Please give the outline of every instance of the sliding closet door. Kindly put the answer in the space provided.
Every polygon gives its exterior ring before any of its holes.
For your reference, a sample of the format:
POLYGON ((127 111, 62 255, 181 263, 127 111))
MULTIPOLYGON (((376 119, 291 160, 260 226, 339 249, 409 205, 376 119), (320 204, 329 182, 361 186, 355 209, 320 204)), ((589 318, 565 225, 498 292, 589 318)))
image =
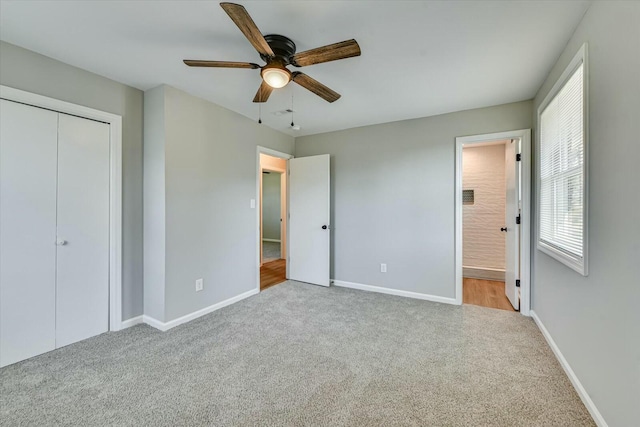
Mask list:
POLYGON ((56 346, 61 347, 108 331, 109 264, 109 125, 60 113, 58 133, 58 193, 57 216, 57 268, 56 323, 56 346))
POLYGON ((0 367, 55 349, 55 343, 56 195, 57 132, 58 113, 0 99, 0 367))

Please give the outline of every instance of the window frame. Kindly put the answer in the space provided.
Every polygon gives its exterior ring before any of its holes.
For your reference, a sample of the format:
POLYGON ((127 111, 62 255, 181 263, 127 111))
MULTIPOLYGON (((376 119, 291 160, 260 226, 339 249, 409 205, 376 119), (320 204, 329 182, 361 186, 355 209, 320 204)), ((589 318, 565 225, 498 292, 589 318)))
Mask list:
POLYGON ((587 49, 587 42, 581 47, 553 86, 537 109, 536 144, 537 167, 536 172, 537 231, 536 236, 537 249, 553 258, 584 276, 588 276, 588 260, 589 256, 588 245, 589 240, 588 236, 589 188, 588 184, 589 180, 589 108, 589 84, 589 73, 587 49), (542 241, 540 237, 540 228, 541 216, 540 212, 541 200, 541 171, 542 167, 541 154, 541 117, 542 113, 556 97, 576 71, 583 64, 583 103, 582 107, 583 121, 583 187, 582 191, 583 203, 582 246, 582 258, 577 258, 542 241))

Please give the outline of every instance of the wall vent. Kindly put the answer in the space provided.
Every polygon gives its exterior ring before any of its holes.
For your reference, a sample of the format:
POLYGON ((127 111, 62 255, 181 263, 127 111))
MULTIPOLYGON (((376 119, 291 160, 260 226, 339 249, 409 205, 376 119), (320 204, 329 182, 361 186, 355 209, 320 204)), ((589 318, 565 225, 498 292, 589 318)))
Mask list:
POLYGON ((473 205, 475 200, 474 192, 475 191, 471 189, 469 190, 463 190, 462 198, 463 200, 463 205, 473 205))
POLYGON ((271 113, 276 116, 280 116, 293 113, 295 111, 289 108, 286 108, 288 109, 277 111, 271 113))

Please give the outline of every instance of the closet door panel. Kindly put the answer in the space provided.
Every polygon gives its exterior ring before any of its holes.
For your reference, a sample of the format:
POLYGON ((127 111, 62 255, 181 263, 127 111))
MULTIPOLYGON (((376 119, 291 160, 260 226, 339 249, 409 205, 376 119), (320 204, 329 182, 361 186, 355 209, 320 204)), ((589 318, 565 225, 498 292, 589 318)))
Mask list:
POLYGON ((0 101, 0 367, 52 350, 55 348, 56 189, 57 139, 58 113, 5 100, 0 101))
POLYGON ((57 247, 56 346, 61 347, 108 331, 109 269, 109 128, 107 124, 67 115, 60 113, 58 135, 58 176, 57 247))

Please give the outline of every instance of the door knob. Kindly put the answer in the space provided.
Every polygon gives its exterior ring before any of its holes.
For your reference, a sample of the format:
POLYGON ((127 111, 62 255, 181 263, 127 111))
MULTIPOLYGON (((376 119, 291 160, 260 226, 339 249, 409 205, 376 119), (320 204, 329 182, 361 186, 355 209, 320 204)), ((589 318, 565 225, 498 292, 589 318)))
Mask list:
POLYGON ((507 232, 507 228, 505 227, 499 229, 503 232, 507 232))
POLYGON ((327 225, 323 225, 322 228, 324 230, 326 230, 328 228, 327 225))
POLYGON ((61 239, 57 239, 55 243, 56 243, 57 246, 62 246, 66 245, 67 242, 66 241, 61 239))

